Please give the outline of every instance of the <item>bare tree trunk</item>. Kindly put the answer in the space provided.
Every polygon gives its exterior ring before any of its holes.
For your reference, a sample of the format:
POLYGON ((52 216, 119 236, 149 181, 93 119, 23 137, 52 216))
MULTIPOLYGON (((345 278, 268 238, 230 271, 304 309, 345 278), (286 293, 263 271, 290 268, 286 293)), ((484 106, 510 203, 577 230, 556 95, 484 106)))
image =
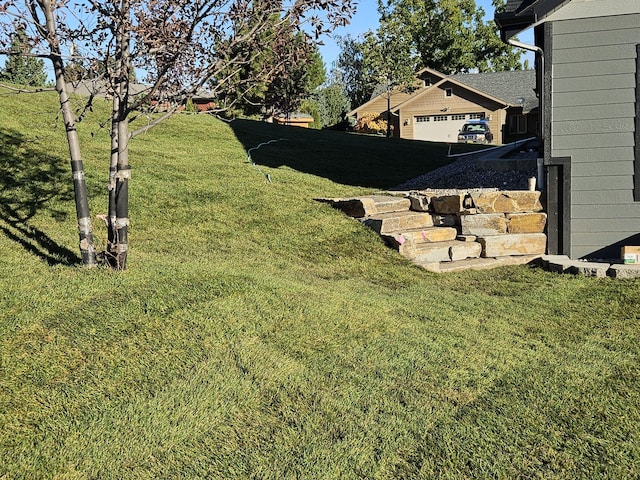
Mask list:
POLYGON ((118 123, 119 101, 119 95, 114 93, 113 99, 111 121, 111 150, 109 171, 108 194, 107 243, 107 256, 108 262, 113 268, 116 263, 116 258, 117 232, 115 227, 116 223, 116 180, 118 156, 118 123))
MULTIPOLYGON (((126 269, 128 249, 128 228, 129 224, 128 207, 128 184, 130 177, 130 168, 128 158, 128 146, 130 138, 128 124, 129 73, 131 67, 129 26, 127 25, 128 19, 123 18, 118 26, 116 38, 116 67, 112 114, 112 148, 110 160, 109 183, 108 256, 110 265, 117 270, 122 270, 126 269)), ((122 12, 130 12, 129 0, 122 0, 120 7, 122 12)))
POLYGON ((76 128, 75 116, 72 110, 64 76, 64 66, 56 34, 56 27, 51 2, 43 2, 43 11, 46 20, 47 38, 51 52, 50 58, 53 64, 56 81, 55 87, 59 97, 63 119, 65 127, 70 156, 70 161, 73 177, 77 220, 78 224, 79 244, 82 262, 86 266, 97 266, 95 247, 93 237, 87 190, 79 140, 76 128))

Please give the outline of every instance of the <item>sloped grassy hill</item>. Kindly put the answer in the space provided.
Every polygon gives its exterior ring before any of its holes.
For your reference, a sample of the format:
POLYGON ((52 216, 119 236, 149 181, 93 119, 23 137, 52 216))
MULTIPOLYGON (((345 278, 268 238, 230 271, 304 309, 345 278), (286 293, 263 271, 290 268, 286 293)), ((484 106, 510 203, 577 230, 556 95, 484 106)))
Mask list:
MULTIPOLYGON (((205 116, 178 116, 132 143, 131 246, 129 269, 123 273, 77 267, 75 220, 62 126, 55 116, 55 97, 1 96, 0 302, 0 478, 382 478, 634 478, 640 473, 639 282, 559 276, 523 267, 441 276, 419 270, 385 247, 377 236, 313 197, 359 194, 390 186, 434 166, 445 146, 410 144, 402 157, 385 139, 356 137, 335 132, 298 131, 245 121, 228 124, 205 116), (280 138, 252 153, 256 166, 246 160, 249 147, 280 138)), ((80 126, 93 213, 104 213, 108 139, 100 125, 108 111, 100 107, 80 126)), ((104 244, 104 235, 97 224, 97 242, 104 244)))

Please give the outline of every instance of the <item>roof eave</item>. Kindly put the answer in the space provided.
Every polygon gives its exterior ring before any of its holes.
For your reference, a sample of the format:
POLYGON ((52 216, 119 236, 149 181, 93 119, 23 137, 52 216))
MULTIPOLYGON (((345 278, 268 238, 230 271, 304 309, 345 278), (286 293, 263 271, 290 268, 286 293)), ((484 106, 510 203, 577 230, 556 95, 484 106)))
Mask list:
POLYGON ((495 22, 500 30, 501 38, 503 42, 507 42, 511 38, 517 35, 522 31, 525 30, 537 22, 537 18, 535 14, 523 15, 514 15, 513 13, 505 14, 497 14, 494 18, 495 22))
POLYGON ((495 14, 494 19, 500 30, 502 40, 505 42, 519 33, 544 19, 547 15, 563 5, 570 2, 572 0, 534 0, 527 3, 514 11, 495 14))

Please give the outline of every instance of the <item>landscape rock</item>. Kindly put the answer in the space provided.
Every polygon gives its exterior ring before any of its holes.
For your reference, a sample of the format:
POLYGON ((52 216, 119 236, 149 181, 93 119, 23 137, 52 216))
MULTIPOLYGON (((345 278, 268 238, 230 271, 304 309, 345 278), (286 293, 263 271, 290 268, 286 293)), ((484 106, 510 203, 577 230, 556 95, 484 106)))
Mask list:
POLYGON ((438 214, 432 214, 433 225, 437 227, 453 227, 457 226, 458 215, 452 214, 444 215, 438 214))
POLYGON ((341 210, 346 214, 356 218, 367 217, 378 214, 408 210, 412 204, 408 198, 385 195, 371 195, 361 197, 342 199, 334 199, 331 204, 336 208, 341 210))
POLYGON ((546 240, 547 238, 545 234, 537 233, 539 234, 509 234, 478 237, 478 241, 482 246, 482 257, 496 257, 525 255, 543 255, 546 250, 546 240))
POLYGON ((436 196, 432 197, 430 202, 433 212, 440 214, 457 214, 463 211, 463 203, 465 196, 464 192, 463 193, 455 194, 436 196))
POLYGON ((577 274, 585 276, 603 278, 607 276, 607 273, 610 267, 608 263, 591 262, 581 261, 574 261, 566 267, 565 272, 571 274, 577 274))
POLYGON ((414 245, 424 243, 442 242, 455 240, 458 231, 454 228, 448 227, 429 227, 423 229, 411 230, 390 234, 384 234, 382 235, 384 239, 398 245, 414 245))
POLYGON ((539 232, 546 220, 546 216, 537 212, 493 212, 481 213, 475 206, 475 200, 485 210, 502 210, 508 208, 536 208, 539 201, 539 192, 503 192, 492 189, 464 190, 445 190, 398 192, 394 196, 383 193, 353 198, 327 199, 337 208, 350 215, 379 234, 387 244, 396 249, 404 256, 430 271, 456 271, 460 269, 476 269, 513 264, 527 263, 533 258, 543 255, 546 248, 546 235, 539 232), (534 230, 534 233, 509 233, 509 221, 513 232, 534 230))
POLYGON ((487 236, 505 234, 507 231, 507 223, 504 214, 478 214, 476 215, 461 215, 460 218, 461 233, 464 235, 487 236))
POLYGON ((427 195, 415 193, 411 193, 408 197, 410 201, 411 210, 422 212, 426 212, 430 211, 431 201, 431 197, 427 195))
POLYGON ((540 191, 504 191, 490 192, 482 191, 480 192, 469 192, 473 203, 473 207, 477 209, 478 213, 514 213, 539 212, 543 210, 540 200, 540 191))
POLYGON ((420 263, 450 262, 450 249, 454 242, 437 242, 439 243, 424 244, 417 246, 415 250, 410 254, 406 256, 415 262, 420 263))
POLYGON ((546 227, 547 215, 541 211, 537 213, 510 213, 506 215, 508 233, 543 233, 546 227))
POLYGON ((475 235, 464 235, 460 234, 462 235, 457 235, 456 240, 467 242, 474 242, 477 240, 477 236, 475 235))
POLYGON ((401 212, 394 212, 378 214, 365 219, 364 224, 371 228, 379 234, 397 233, 406 230, 419 229, 424 228, 433 227, 433 220, 431 215, 427 213, 407 211, 401 212))
POLYGON ((457 241, 451 245, 449 253, 449 257, 452 262, 456 262, 470 258, 480 258, 482 251, 482 247, 480 243, 474 242, 457 241))

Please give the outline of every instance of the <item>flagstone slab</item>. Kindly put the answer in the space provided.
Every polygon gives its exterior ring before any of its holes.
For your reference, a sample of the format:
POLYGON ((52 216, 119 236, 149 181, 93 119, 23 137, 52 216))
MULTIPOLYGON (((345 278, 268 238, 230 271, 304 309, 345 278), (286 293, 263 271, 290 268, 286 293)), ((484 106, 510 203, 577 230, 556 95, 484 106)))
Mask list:
POLYGON ((485 192, 470 192, 469 194, 473 203, 473 207, 480 213, 514 213, 539 212, 543 210, 540 200, 540 191, 522 191, 507 191, 485 192))
POLYGON ((378 214, 369 217, 364 220, 364 224, 380 234, 392 233, 396 233, 408 230, 426 228, 434 226, 432 217, 429 213, 406 211, 394 212, 378 214))
POLYGON ((547 219, 547 215, 542 212, 538 212, 534 213, 512 213, 506 215, 507 229, 508 233, 543 233, 545 230, 547 219))
POLYGON ((499 235, 507 233, 507 224, 505 216, 502 214, 478 214, 474 215, 460 215, 461 234, 465 235, 486 236, 493 235, 499 235))
POLYGON ((408 198, 385 195, 372 195, 359 197, 339 199, 332 200, 332 205, 336 208, 341 210, 348 215, 357 218, 367 217, 378 214, 392 212, 405 211, 410 208, 411 203, 408 198))
POLYGON ((536 234, 510 234, 478 237, 478 242, 483 246, 482 257, 498 257, 524 255, 543 255, 546 250, 546 246, 547 238, 545 234, 540 233, 536 234))

